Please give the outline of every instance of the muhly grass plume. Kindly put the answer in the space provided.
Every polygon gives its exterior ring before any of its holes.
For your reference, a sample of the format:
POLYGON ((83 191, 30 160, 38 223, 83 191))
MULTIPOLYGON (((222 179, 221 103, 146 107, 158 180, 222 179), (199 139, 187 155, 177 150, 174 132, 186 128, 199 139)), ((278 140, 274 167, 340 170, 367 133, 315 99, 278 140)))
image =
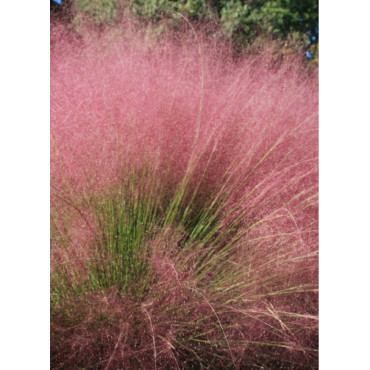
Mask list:
POLYGON ((221 45, 193 35, 159 41, 140 36, 124 35, 115 32, 76 42, 67 38, 53 39, 51 64, 51 368, 126 369, 317 369, 318 302, 317 297, 317 203, 318 199, 317 90, 316 76, 307 73, 295 59, 277 63, 269 54, 235 58, 221 45))

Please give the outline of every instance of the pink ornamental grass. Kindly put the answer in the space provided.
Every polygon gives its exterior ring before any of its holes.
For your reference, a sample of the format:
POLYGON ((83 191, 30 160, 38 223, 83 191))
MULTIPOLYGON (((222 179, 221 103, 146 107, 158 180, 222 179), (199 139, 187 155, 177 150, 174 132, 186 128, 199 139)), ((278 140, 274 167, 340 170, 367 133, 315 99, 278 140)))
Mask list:
POLYGON ((51 59, 51 166, 52 212, 52 359, 55 368, 76 366, 94 368, 259 368, 316 368, 317 362, 317 79, 293 59, 278 63, 268 54, 235 58, 223 46, 198 35, 160 42, 146 38, 121 35, 117 33, 77 42, 54 40, 51 59))

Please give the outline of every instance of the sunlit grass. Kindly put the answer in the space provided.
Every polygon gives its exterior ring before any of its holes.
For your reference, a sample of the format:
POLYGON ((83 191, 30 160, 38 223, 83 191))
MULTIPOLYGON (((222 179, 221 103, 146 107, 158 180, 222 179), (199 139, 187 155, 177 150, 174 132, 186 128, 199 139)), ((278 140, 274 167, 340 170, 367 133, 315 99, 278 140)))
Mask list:
POLYGON ((317 368, 317 89, 315 76, 308 76, 293 60, 277 65, 268 55, 235 61, 221 48, 217 49, 199 37, 164 43, 117 36, 91 40, 78 48, 58 40, 52 55, 51 82, 51 347, 53 368, 211 369, 246 368, 317 368))

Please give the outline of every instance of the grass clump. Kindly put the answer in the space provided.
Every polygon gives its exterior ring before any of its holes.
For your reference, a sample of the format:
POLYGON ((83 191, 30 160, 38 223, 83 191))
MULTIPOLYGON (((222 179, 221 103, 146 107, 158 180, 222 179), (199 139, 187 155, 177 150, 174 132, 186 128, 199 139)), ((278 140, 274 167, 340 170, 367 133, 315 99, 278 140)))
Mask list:
POLYGON ((200 35, 159 42, 117 31, 78 41, 54 40, 51 67, 51 352, 52 368, 127 369, 189 369, 317 368, 317 81, 294 60, 277 63, 267 54, 235 60, 223 47, 205 40, 200 35))

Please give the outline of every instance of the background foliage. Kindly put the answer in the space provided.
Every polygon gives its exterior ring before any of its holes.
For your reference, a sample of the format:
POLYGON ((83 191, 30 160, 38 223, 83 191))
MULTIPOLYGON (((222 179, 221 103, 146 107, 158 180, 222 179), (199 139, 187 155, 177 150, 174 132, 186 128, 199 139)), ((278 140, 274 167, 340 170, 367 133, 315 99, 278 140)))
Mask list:
POLYGON ((175 29, 184 22, 179 13, 188 18, 192 23, 217 25, 223 37, 231 41, 236 49, 244 49, 256 42, 273 42, 291 50, 299 48, 309 59, 316 60, 318 47, 318 0, 70 0, 64 2, 61 8, 56 7, 57 12, 63 12, 70 22, 77 27, 86 22, 102 27, 112 25, 120 21, 123 16, 129 14, 139 21, 152 25, 157 33, 163 32, 164 24, 171 29, 175 29))

